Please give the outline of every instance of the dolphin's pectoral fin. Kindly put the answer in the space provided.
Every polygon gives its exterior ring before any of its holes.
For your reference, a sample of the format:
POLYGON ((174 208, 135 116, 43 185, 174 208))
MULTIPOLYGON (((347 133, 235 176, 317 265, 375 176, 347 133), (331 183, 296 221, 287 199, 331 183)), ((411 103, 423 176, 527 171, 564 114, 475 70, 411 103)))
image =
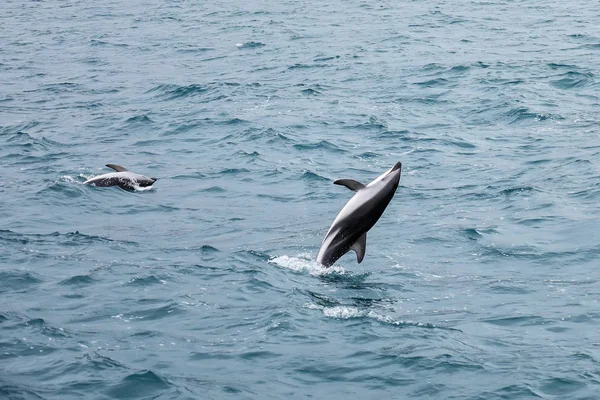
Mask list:
POLYGON ((113 164, 106 164, 106 166, 113 169, 118 172, 122 172, 127 171, 127 169, 121 166, 113 164))
POLYGON ((352 246, 351 249, 355 251, 357 255, 357 260, 359 264, 361 263, 365 255, 366 251, 366 239, 367 237, 365 232, 352 246))
POLYGON ((342 185, 348 187, 350 190, 357 191, 365 187, 365 185, 355 180, 349 179, 342 179, 340 180, 336 180, 333 184, 342 185))

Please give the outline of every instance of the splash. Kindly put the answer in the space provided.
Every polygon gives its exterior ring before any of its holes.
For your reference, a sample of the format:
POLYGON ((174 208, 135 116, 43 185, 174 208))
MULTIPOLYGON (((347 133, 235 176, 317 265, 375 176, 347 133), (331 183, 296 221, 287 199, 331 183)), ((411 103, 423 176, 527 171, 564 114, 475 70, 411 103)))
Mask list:
POLYGON ((71 176, 67 175, 65 175, 61 177, 61 180, 65 182, 72 183, 82 183, 80 182, 71 176))
POLYGON ((135 186, 134 184, 134 190, 137 191, 141 191, 139 192, 154 190, 153 185, 145 187, 142 187, 136 184, 135 186))
POLYGON ((342 306, 330 306, 332 307, 323 306, 312 303, 308 303, 304 306, 309 309, 319 310, 327 317, 338 319, 343 319, 366 318, 374 320, 381 323, 397 326, 412 326, 426 328, 454 329, 436 325, 429 323, 425 323, 409 320, 397 320, 389 316, 381 314, 375 311, 368 309, 361 309, 356 307, 342 306))
POLYGON ((326 267, 316 262, 312 256, 308 253, 298 254, 298 257, 292 257, 285 255, 275 257, 270 259, 269 262, 283 268, 286 268, 300 273, 306 271, 313 276, 318 276, 334 274, 345 274, 346 272, 344 268, 339 266, 330 267, 326 267))

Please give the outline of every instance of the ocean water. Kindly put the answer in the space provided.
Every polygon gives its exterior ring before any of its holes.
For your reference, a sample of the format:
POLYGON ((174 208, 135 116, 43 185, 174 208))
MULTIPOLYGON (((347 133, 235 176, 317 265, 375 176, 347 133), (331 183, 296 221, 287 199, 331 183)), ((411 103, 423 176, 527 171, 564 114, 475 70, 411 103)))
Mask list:
POLYGON ((281 399, 285 398, 434 399, 596 399, 600 397, 600 38, 598 5, 589 1, 288 1, 42 1, 4 0, 0 12, 0 399, 281 399), (315 264, 318 248, 334 217, 354 193, 331 183, 345 177, 368 183, 399 160, 404 164, 400 187, 379 223, 369 232, 366 257, 360 265, 352 252, 328 269, 315 264), (133 192, 82 185, 87 178, 109 172, 106 163, 120 164, 138 173, 160 178, 151 190, 133 192))

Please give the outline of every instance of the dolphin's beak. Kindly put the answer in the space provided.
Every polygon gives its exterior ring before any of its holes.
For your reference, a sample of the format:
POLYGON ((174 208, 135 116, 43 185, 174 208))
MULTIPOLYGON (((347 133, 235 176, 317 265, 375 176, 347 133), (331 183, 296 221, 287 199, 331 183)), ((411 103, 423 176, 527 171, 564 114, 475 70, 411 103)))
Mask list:
POLYGON ((391 179, 399 184, 401 173, 401 162, 397 162, 391 169, 389 173, 385 176, 392 178, 391 179))
POLYGON ((153 183, 157 181, 159 179, 157 178, 149 178, 154 181, 153 182, 153 183))

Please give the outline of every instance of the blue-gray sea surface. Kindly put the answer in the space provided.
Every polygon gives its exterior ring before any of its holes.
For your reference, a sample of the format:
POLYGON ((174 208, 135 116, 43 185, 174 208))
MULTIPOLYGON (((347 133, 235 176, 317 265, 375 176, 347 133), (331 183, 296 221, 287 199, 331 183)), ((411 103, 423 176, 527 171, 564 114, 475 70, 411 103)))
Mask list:
POLYGON ((281 399, 306 397, 340 399, 596 399, 600 397, 600 16, 597 2, 584 0, 462 1, 230 1, 4 0, 0 14, 0 399, 281 399), (331 182, 346 177, 367 183, 399 161, 403 162, 402 182, 384 215, 369 233, 366 258, 360 265, 352 251, 327 270, 314 260, 328 227, 354 193, 331 182), (159 179, 152 189, 132 192, 82 185, 87 178, 109 172, 107 162, 159 179))

